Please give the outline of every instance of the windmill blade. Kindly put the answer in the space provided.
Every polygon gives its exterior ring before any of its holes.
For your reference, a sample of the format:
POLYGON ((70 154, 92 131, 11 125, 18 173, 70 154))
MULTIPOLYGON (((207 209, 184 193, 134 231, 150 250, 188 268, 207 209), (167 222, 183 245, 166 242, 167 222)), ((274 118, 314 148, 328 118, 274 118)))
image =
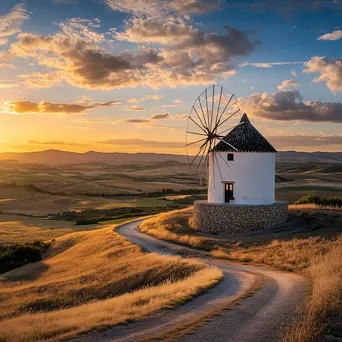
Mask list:
POLYGON ((216 124, 220 108, 221 101, 222 97, 223 87, 221 87, 220 94, 219 103, 218 105, 216 114, 214 122, 215 122, 215 126, 213 127, 216 127, 216 124))
POLYGON ((229 165, 225 159, 224 159, 220 153, 218 154, 225 163, 229 169, 231 169, 230 165, 229 165))
POLYGON ((212 105, 211 116, 211 123, 210 127, 212 130, 213 116, 214 111, 215 95, 215 85, 213 85, 212 101, 212 105))
POLYGON ((233 117, 235 115, 241 110, 239 108, 237 111, 232 114, 222 122, 220 124, 220 121, 217 125, 216 130, 223 124, 233 117))
MULTIPOLYGON (((212 171, 213 179, 214 189, 215 187, 215 159, 214 150, 212 153, 212 159, 211 157, 212 163, 212 171)), ((209 182, 209 175, 210 177, 209 172, 210 167, 209 165, 208 172, 208 184, 209 182)), ((210 164, 210 159, 209 162, 210 164)))
POLYGON ((207 138, 207 134, 200 133, 189 131, 187 129, 186 133, 197 135, 206 136, 207 138))
POLYGON ((209 127, 207 122, 206 121, 204 112, 200 98, 200 96, 198 99, 200 106, 202 114, 204 119, 206 129, 207 128, 208 130, 208 126, 209 127))
POLYGON ((207 168, 207 182, 208 180, 209 161, 209 154, 211 151, 212 141, 210 141, 209 144, 209 146, 204 163, 202 170, 200 183, 202 186, 203 177, 205 168, 206 170, 207 168))
POLYGON ((193 108, 196 114, 200 121, 203 128, 205 129, 206 127, 203 123, 195 107, 193 105, 193 108))
POLYGON ((207 89, 205 91, 205 95, 206 109, 208 120, 208 127, 210 131, 211 129, 210 121, 211 121, 209 114, 208 106, 208 102, 207 89))
POLYGON ((207 138, 203 138, 205 139, 201 139, 194 142, 188 143, 185 145, 188 146, 198 143, 202 141, 207 140, 207 138))
POLYGON ((205 147, 200 159, 199 164, 198 163, 195 173, 195 177, 197 174, 197 173, 202 161, 207 149, 207 144, 206 147, 205 147))
POLYGON ((209 152, 207 152, 204 163, 202 170, 200 182, 200 185, 202 185, 203 177, 204 169, 207 168, 208 168, 208 160, 209 152))
POLYGON ((216 161, 220 176, 221 180, 222 182, 223 180, 222 173, 218 162, 217 159, 216 152, 213 152, 214 157, 216 161))
POLYGON ((230 130, 232 130, 237 127, 245 123, 246 122, 242 122, 238 124, 230 127, 221 132, 216 135, 216 136, 220 137, 222 133, 224 133, 230 130))
POLYGON ((236 151, 238 152, 238 149, 237 149, 232 145, 224 140, 223 138, 221 139, 216 138, 218 139, 218 140, 226 144, 232 148, 236 151))
POLYGON ((194 122, 194 119, 189 116, 188 118, 196 125, 206 134, 207 134, 207 133, 204 128, 199 125, 195 120, 194 122))
POLYGON ((234 95, 232 94, 229 100, 223 110, 219 117, 219 118, 215 124, 214 130, 216 129, 219 122, 220 122, 221 118, 225 111, 231 101, 231 99, 232 99, 234 95))
POLYGON ((191 161, 189 165, 191 166, 194 162, 195 160, 199 155, 205 146, 206 146, 207 142, 205 142, 200 148, 198 152, 192 161, 191 161))

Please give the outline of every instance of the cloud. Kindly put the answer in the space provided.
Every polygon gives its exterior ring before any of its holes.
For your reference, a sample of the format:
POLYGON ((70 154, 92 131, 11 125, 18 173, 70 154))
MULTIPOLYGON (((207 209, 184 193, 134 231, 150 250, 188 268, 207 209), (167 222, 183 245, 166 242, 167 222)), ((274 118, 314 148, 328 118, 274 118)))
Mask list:
POLYGON ((11 11, 7 14, 3 16, 0 16, 0 45, 5 45, 8 41, 8 37, 9 37, 18 33, 21 31, 21 27, 25 20, 29 18, 28 14, 23 3, 18 3, 20 4, 15 5, 11 11))
POLYGON ((148 0, 150 1, 142 0, 103 0, 111 10, 116 11, 133 14, 135 16, 157 16, 168 13, 170 10, 170 8, 167 1, 159 0, 148 0))
POLYGON ((297 73, 293 68, 291 71, 291 74, 295 77, 297 77, 297 73))
POLYGON ((300 64, 304 64, 304 62, 266 62, 256 63, 247 62, 240 64, 239 67, 243 67, 250 66, 260 68, 272 68, 273 66, 292 65, 300 64))
POLYGON ((142 102, 148 100, 159 100, 163 98, 163 95, 159 94, 154 94, 156 95, 144 95, 143 97, 137 98, 132 97, 127 100, 128 103, 133 103, 138 104, 136 103, 142 102))
POLYGON ((336 30, 330 33, 325 34, 319 37, 318 40, 337 40, 342 39, 342 30, 336 30))
POLYGON ((27 88, 49 88, 54 86, 58 86, 62 85, 63 78, 61 74, 57 72, 42 73, 38 72, 36 72, 29 74, 19 75, 17 76, 27 88))
POLYGON ((139 123, 137 124, 143 123, 147 123, 151 121, 148 119, 143 119, 135 118, 133 119, 120 120, 116 121, 119 123, 123 122, 130 123, 139 123))
POLYGON ((173 114, 173 119, 177 120, 181 120, 188 119, 189 117, 189 115, 187 114, 175 114, 174 116, 173 114))
POLYGON ((317 56, 313 57, 307 62, 305 64, 306 69, 302 70, 306 73, 320 73, 320 76, 314 79, 313 82, 326 82, 327 87, 334 93, 339 92, 337 91, 342 91, 342 58, 329 60, 327 57, 322 57, 317 56))
POLYGON ((156 141, 152 140, 136 139, 111 139, 113 140, 96 141, 95 143, 101 144, 105 144, 123 146, 137 146, 155 148, 169 148, 167 149, 174 148, 184 148, 184 142, 179 142, 171 141, 173 142, 156 141))
POLYGON ((159 19, 149 18, 134 17, 127 21, 126 22, 126 30, 122 32, 117 32, 116 37, 118 40, 135 42, 158 43, 164 45, 175 45, 186 42, 190 42, 195 39, 195 37, 198 31, 182 19, 171 17, 162 21, 159 19))
POLYGON ((284 80, 281 85, 280 85, 276 87, 280 90, 283 90, 289 87, 295 87, 299 85, 297 81, 294 79, 290 79, 288 80, 284 80))
POLYGON ((139 99, 144 101, 147 100, 159 100, 163 98, 163 95, 159 94, 154 94, 156 95, 146 95, 139 99))
POLYGON ((94 100, 90 97, 88 96, 80 96, 78 100, 77 99, 77 103, 82 103, 80 104, 84 103, 88 103, 94 100))
POLYGON ((160 120, 182 120, 188 117, 188 115, 179 114, 173 115, 171 113, 167 112, 163 112, 163 113, 154 114, 146 118, 142 118, 122 119, 118 120, 114 123, 130 123, 145 124, 154 122, 160 120))
MULTIPOLYGON (((7 68, 14 69, 17 68, 13 65, 9 63, 4 63, 0 62, 0 68, 7 68)), ((1 59, 1 55, 0 57, 1 59)))
POLYGON ((130 111, 144 111, 145 109, 141 107, 135 106, 125 106, 124 109, 130 111))
POLYGON ((283 136, 279 135, 275 136, 267 136, 267 139, 279 149, 285 150, 292 149, 298 150, 300 148, 318 148, 321 150, 323 146, 327 150, 332 149, 332 145, 337 147, 342 145, 342 135, 325 135, 319 134, 315 135, 311 134, 300 134, 298 135, 293 135, 283 136))
POLYGON ((55 140, 51 141, 43 141, 31 140, 27 142, 27 144, 34 145, 60 145, 77 146, 83 146, 86 144, 75 143, 71 142, 59 141, 55 140))
POLYGON ((163 15, 178 14, 184 15, 193 14, 198 14, 207 12, 218 9, 223 2, 220 0, 147 0, 103 0, 111 10, 133 14, 134 16, 147 17, 159 17, 163 15))
POLYGON ((58 85, 63 81, 71 85, 88 89, 109 89, 127 87, 134 87, 139 85, 157 88, 165 85, 171 87, 214 83, 219 79, 228 78, 236 73, 236 67, 231 64, 236 57, 249 55, 260 42, 249 40, 249 33, 227 26, 225 28, 226 33, 221 35, 214 33, 203 32, 194 28, 181 19, 170 18, 162 21, 151 19, 134 18, 129 20, 125 31, 113 34, 118 38, 136 42, 137 36, 140 44, 147 43, 157 43, 158 47, 139 46, 134 52, 115 52, 109 51, 105 34, 97 32, 100 22, 97 18, 92 20, 73 18, 59 25, 61 31, 50 35, 41 35, 30 33, 23 33, 18 36, 18 40, 11 45, 9 52, 13 57, 20 57, 33 60, 37 64, 47 69, 44 73, 34 73, 20 76, 28 87, 45 87, 58 85))
POLYGON ((171 2, 171 5, 176 12, 183 14, 197 14, 206 13, 215 10, 219 9, 223 5, 222 1, 218 0, 175 0, 171 2))
POLYGON ((0 68, 9 68, 13 69, 17 68, 13 65, 9 63, 12 59, 12 56, 6 51, 0 51, 0 68))
MULTIPOLYGON (((14 56, 33 59, 38 64, 47 68, 47 78, 52 76, 50 70, 54 70, 53 77, 57 76, 72 85, 84 88, 97 89, 107 89, 118 88, 126 86, 135 86, 143 82, 145 76, 148 71, 148 66, 158 63, 162 59, 154 49, 141 48, 140 53, 116 53, 108 52, 101 46, 105 41, 104 35, 94 31, 99 24, 99 20, 71 19, 64 24, 60 24, 61 32, 50 35, 40 35, 29 33, 23 33, 18 36, 18 41, 12 44, 10 48, 10 53, 14 56)), ((37 74, 21 75, 25 80, 31 80, 35 78, 37 74)), ((42 78, 44 75, 38 75, 42 78)))
POLYGON ((155 114, 149 117, 149 120, 163 120, 172 118, 172 116, 169 112, 165 112, 167 113, 155 114))
POLYGON ((342 102, 325 102, 316 100, 303 102, 303 98, 297 90, 287 90, 271 94, 263 93, 255 93, 244 99, 240 99, 239 104, 247 112, 251 112, 253 115, 268 119, 288 121, 293 120, 297 120, 317 122, 342 122, 342 102))
POLYGON ((163 108, 178 107, 184 102, 181 99, 177 99, 173 101, 172 104, 166 104, 160 106, 163 108))
POLYGON ((85 104, 75 103, 69 104, 46 102, 48 101, 42 101, 38 103, 29 101, 6 101, 3 107, 4 111, 8 113, 19 114, 83 114, 87 111, 93 109, 101 107, 108 107, 122 103, 119 101, 96 102, 85 104))
POLYGON ((220 62, 227 61, 233 56, 239 56, 246 55, 253 51, 259 43, 258 41, 249 41, 249 32, 244 32, 228 25, 224 26, 227 34, 221 35, 200 31, 181 19, 171 17, 166 20, 143 18, 137 17, 126 22, 126 31, 116 33, 116 39, 134 42, 157 43, 162 45, 171 46, 176 49, 185 50, 203 57, 209 54, 216 54, 220 62))
POLYGON ((15 83, 7 80, 0 80, 0 89, 12 88, 16 88, 20 86, 20 84, 19 83, 15 83))
POLYGON ((233 59, 238 57, 247 55, 254 51, 259 41, 249 39, 250 32, 245 32, 229 26, 224 26, 225 34, 220 35, 215 33, 201 31, 195 28, 182 19, 178 18, 170 17, 165 20, 135 17, 126 22, 126 27, 125 31, 115 33, 117 39, 131 42, 162 45, 158 52, 163 59, 158 64, 158 68, 154 68, 155 74, 150 74, 146 77, 153 79, 154 85, 163 84, 170 86, 208 84, 215 83, 218 78, 226 78, 236 74, 236 68, 232 63, 233 59))

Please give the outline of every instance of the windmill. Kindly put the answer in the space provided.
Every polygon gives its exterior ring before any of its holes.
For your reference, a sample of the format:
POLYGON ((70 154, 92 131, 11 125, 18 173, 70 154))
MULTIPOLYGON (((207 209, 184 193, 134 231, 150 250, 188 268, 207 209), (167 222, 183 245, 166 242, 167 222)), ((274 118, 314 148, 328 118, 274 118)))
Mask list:
POLYGON ((220 86, 213 85, 205 90, 195 101, 190 112, 186 133, 186 145, 189 164, 195 176, 201 184, 207 179, 208 196, 207 200, 194 201, 193 218, 193 223, 199 231, 218 234, 232 234, 267 228, 285 221, 288 216, 288 207, 287 203, 275 201, 275 170, 276 150, 251 123, 246 113, 241 115, 237 101, 234 95, 226 91, 220 86))
POLYGON ((240 119, 240 109, 234 94, 227 92, 222 86, 212 85, 206 89, 198 96, 193 105, 188 120, 186 134, 186 151, 190 167, 194 177, 198 180, 201 185, 207 180, 207 172, 210 162, 219 166, 217 158, 222 158, 221 154, 216 155, 214 151, 215 146, 221 141, 226 144, 235 151, 239 151, 236 147, 222 139, 230 132, 230 130, 243 123, 236 121, 240 119), (212 158, 209 157, 212 151, 212 158))

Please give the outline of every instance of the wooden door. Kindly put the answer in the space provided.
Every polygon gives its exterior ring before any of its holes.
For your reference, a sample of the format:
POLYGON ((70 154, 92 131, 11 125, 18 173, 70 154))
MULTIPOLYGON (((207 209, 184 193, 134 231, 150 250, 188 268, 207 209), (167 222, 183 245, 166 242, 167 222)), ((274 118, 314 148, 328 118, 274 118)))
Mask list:
POLYGON ((233 183, 225 183, 225 202, 229 202, 230 200, 234 199, 233 192, 233 183))

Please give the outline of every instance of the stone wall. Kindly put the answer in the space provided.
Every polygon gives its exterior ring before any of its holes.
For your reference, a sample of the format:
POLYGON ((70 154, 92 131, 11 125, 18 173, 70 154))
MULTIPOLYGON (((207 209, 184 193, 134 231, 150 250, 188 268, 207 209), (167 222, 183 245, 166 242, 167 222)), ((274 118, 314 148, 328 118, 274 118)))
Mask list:
POLYGON ((224 204, 219 204, 209 203, 206 201, 196 201, 194 205, 194 224, 198 227, 199 231, 212 234, 218 233, 224 235, 234 234, 244 232, 268 228, 284 222, 288 217, 288 204, 284 202, 277 203, 266 205, 238 205, 226 203, 224 204))

